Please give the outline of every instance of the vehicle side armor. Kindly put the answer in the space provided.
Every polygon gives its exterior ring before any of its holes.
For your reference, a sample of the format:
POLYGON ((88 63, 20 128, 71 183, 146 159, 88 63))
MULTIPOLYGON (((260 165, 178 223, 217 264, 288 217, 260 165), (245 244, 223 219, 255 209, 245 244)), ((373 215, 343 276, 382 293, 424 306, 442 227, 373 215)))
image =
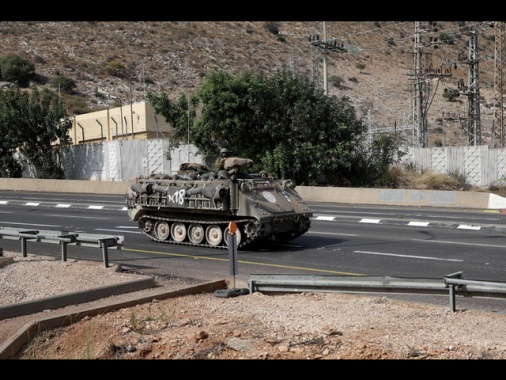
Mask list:
POLYGON ((239 249, 264 240, 287 242, 300 236, 309 230, 312 211, 295 190, 295 183, 290 179, 263 178, 259 175, 249 174, 231 170, 214 173, 197 164, 183 164, 178 174, 174 176, 154 174, 147 178, 139 177, 125 195, 129 218, 133 221, 138 221, 139 229, 152 240, 165 243, 220 248, 228 248, 229 222, 235 222, 237 226, 236 241, 239 249))

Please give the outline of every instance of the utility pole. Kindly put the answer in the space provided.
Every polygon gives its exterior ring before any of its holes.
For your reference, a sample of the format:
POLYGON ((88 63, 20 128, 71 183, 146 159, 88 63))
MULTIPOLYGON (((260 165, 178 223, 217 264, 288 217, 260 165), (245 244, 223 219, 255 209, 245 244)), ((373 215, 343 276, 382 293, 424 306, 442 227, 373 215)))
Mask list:
POLYGON ((476 32, 473 27, 465 29, 464 34, 469 35, 469 48, 467 61, 462 53, 461 56, 461 62, 469 65, 468 74, 468 85, 463 87, 463 95, 468 96, 468 106, 467 129, 468 144, 472 146, 481 145, 481 131, 480 108, 479 75, 478 42, 477 32, 476 32))
POLYGON ((492 129, 493 147, 505 147, 504 114, 505 79, 506 74, 505 61, 505 21, 494 21, 495 31, 495 59, 494 82, 494 121, 492 129))
POLYGON ((312 72, 312 78, 314 84, 315 82, 315 85, 319 84, 318 65, 318 59, 316 49, 312 48, 311 51, 312 72))
MULTIPOLYGON (((328 55, 326 46, 324 45, 323 50, 322 48, 323 56, 323 70, 324 76, 323 80, 324 90, 325 95, 328 96, 328 72, 327 63, 328 55)), ((323 41, 325 42, 327 41, 326 28, 326 23, 324 20, 323 25, 323 41)))
POLYGON ((412 138, 413 144, 427 147, 428 143, 427 128, 427 117, 426 113, 427 105, 427 98, 425 95, 428 85, 424 73, 425 69, 424 64, 424 60, 425 56, 423 50, 423 44, 420 21, 415 22, 414 46, 413 55, 414 59, 413 64, 413 71, 411 75, 414 77, 413 82, 413 123, 412 138))
MULTIPOLYGON (((187 162, 190 163, 190 94, 188 90, 187 97, 187 151, 188 149, 187 156, 187 162)), ((189 75, 188 71, 187 62, 185 58, 185 66, 184 75, 189 81, 189 75)), ((189 84, 187 84, 188 86, 189 88, 189 84)))
POLYGON ((132 98, 131 81, 131 79, 129 79, 129 86, 130 102, 131 120, 132 139, 133 141, 134 137, 134 133, 133 116, 132 98))
POLYGON ((437 35, 438 29, 438 22, 430 21, 425 26, 420 22, 415 22, 414 48, 413 53, 414 59, 413 72, 410 74, 414 77, 413 82, 413 144, 419 145, 423 147, 428 147, 429 143, 428 134, 428 116, 429 104, 430 82, 434 80, 439 81, 442 77, 452 77, 452 64, 442 64, 434 67, 431 59, 427 60, 427 53, 424 53, 424 47, 427 46, 436 49, 438 48, 438 39, 437 35), (422 38, 424 33, 435 36, 429 36, 427 44, 422 38))
POLYGON ((346 52, 354 50, 357 51, 357 49, 351 46, 346 46, 336 38, 332 38, 328 39, 326 33, 326 22, 323 22, 323 38, 321 41, 319 34, 309 36, 309 41, 313 46, 318 48, 321 50, 323 57, 323 82, 324 92, 327 97, 328 95, 328 71, 327 67, 328 51, 342 52, 346 52))

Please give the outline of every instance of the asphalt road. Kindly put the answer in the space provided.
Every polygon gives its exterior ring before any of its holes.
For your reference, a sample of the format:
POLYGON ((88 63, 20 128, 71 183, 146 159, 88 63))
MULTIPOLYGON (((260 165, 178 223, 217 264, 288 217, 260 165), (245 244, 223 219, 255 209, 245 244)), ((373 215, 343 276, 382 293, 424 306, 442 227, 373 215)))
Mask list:
MULTIPOLYGON (((197 248, 152 242, 137 229, 136 223, 130 221, 125 211, 123 198, 118 196, 92 196, 9 192, 0 194, 0 226, 62 230, 68 231, 120 235, 125 237, 124 250, 108 249, 109 261, 140 272, 210 281, 222 278, 230 278, 240 286, 245 285, 252 274, 320 274, 358 276, 389 276, 413 278, 442 278, 448 274, 461 271, 466 279, 490 281, 502 281, 506 278, 504 257, 506 214, 473 210, 460 210, 329 204, 310 204, 314 212, 312 227, 308 233, 285 245, 267 244, 255 250, 240 251, 236 276, 231 272, 229 254, 226 249, 197 248)), ((86 260, 102 260, 102 252, 98 248, 68 246, 68 257, 86 260)), ((38 242, 28 242, 28 252, 60 256, 59 246, 38 242)), ((20 241, 1 239, 0 246, 7 250, 20 251, 20 241)), ((448 297, 433 297, 428 302, 448 305, 448 297)), ((498 311, 503 309, 499 300, 485 307, 498 311)))

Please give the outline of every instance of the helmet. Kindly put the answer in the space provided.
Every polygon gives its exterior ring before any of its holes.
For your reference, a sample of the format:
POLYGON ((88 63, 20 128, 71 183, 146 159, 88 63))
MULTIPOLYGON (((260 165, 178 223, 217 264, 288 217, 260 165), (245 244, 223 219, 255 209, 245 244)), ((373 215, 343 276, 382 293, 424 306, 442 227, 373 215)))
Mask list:
POLYGON ((223 153, 228 153, 228 149, 227 148, 223 148, 220 150, 220 154, 223 153))
POLYGON ((259 173, 260 175, 265 174, 267 175, 267 172, 265 170, 261 170, 259 173))

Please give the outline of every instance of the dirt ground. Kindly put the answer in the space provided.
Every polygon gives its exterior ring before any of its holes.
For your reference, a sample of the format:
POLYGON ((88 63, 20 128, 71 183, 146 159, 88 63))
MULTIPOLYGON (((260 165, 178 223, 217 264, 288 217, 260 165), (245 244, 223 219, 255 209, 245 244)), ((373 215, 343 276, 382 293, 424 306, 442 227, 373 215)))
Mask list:
MULTIPOLYGON (((223 297, 208 293, 158 300, 86 318, 66 327, 43 331, 24 348, 14 359, 181 359, 185 360, 242 359, 276 360, 295 359, 405 359, 409 360, 434 359, 506 359, 506 315, 461 309, 453 312, 448 308, 388 299, 384 297, 333 293, 312 293, 269 295, 257 292, 233 297, 223 297)), ((16 292, 18 278, 24 289, 38 289, 40 295, 47 294, 49 288, 56 288, 55 279, 65 275, 75 278, 74 285, 69 284, 66 290, 72 292, 71 286, 92 288, 94 282, 111 281, 117 275, 121 282, 127 274, 122 273, 112 274, 107 270, 77 261, 65 263, 49 258, 18 258, 15 263, 0 269, 0 280, 7 293, 16 292)), ((37 298, 37 294, 25 295, 18 288, 16 302, 25 297, 37 298)), ((1 321, 3 328, 17 318, 1 321)), ((23 325, 29 317, 33 320, 41 315, 24 317, 23 325)), ((41 314, 47 317, 50 311, 41 314)))

